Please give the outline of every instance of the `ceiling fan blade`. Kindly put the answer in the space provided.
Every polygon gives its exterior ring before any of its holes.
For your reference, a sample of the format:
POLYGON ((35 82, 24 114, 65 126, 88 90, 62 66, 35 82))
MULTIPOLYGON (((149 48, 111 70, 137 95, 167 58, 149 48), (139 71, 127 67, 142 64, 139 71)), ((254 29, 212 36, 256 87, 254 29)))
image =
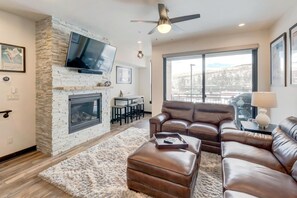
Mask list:
POLYGON ((129 22, 136 22, 149 23, 158 23, 158 21, 154 21, 144 20, 132 20, 129 22))
POLYGON ((167 19, 168 18, 167 14, 167 10, 164 4, 160 4, 160 2, 158 5, 159 15, 161 19, 167 19))
POLYGON ((172 30, 178 33, 180 33, 184 32, 184 30, 175 24, 171 24, 172 30))
POLYGON ((182 17, 171 18, 170 21, 172 23, 176 23, 180 22, 194 19, 199 18, 200 18, 200 14, 194 14, 194 15, 180 16, 182 17))
POLYGON ((150 35, 156 31, 157 27, 157 26, 153 28, 148 34, 150 35))

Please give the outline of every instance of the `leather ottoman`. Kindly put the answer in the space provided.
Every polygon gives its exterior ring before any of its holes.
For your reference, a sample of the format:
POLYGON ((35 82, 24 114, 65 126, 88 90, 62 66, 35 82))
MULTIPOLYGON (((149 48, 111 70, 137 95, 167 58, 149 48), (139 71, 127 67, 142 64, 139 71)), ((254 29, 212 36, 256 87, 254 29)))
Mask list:
POLYGON ((201 149, 201 142, 199 139, 187 136, 181 136, 186 140, 189 145, 187 149, 159 149, 155 147, 154 138, 145 143, 132 154, 128 157, 127 170, 127 184, 130 189, 144 193, 154 197, 163 197, 165 198, 182 197, 186 198, 191 196, 194 190, 198 173, 201 149))

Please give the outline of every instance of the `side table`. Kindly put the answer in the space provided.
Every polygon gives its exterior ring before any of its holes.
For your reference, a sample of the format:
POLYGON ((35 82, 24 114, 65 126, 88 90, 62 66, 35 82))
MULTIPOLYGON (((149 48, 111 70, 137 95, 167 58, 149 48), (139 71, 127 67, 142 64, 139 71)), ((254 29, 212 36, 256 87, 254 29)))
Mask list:
POLYGON ((256 122, 246 121, 241 121, 241 129, 244 131, 249 131, 259 133, 271 135, 272 131, 278 126, 274 124, 269 124, 267 128, 264 129, 260 128, 259 127, 257 123, 256 122))

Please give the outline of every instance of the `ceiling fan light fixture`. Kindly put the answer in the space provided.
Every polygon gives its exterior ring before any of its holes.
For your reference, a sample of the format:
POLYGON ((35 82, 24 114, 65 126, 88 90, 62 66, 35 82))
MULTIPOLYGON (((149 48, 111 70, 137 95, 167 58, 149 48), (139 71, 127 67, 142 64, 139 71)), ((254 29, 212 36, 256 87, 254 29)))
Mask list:
POLYGON ((140 59, 142 59, 144 55, 142 51, 140 51, 142 50, 138 51, 137 57, 140 59))
POLYGON ((164 34, 169 32, 171 29, 171 25, 167 23, 163 23, 165 24, 159 24, 157 28, 159 32, 164 34))

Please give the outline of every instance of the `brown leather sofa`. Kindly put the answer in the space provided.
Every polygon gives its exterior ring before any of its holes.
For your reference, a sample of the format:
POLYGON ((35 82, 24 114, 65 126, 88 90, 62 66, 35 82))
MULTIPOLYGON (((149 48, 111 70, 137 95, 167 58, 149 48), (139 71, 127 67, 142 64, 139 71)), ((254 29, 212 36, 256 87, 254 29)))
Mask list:
POLYGON ((202 150, 220 154, 221 150, 220 149, 221 143, 220 132, 224 129, 236 129, 236 125, 234 123, 234 119, 235 111, 232 105, 217 104, 203 103, 183 102, 179 101, 164 101, 163 103, 162 110, 160 114, 155 116, 150 119, 150 136, 152 137, 154 133, 163 132, 177 132, 181 134, 188 135, 198 138, 202 141, 202 150))
POLYGON ((289 117, 280 123, 278 127, 273 131, 271 136, 267 135, 250 132, 235 130, 231 130, 227 129, 223 130, 221 135, 222 141, 222 164, 224 196, 226 198, 252 198, 256 197, 263 198, 297 198, 297 117, 289 117))

